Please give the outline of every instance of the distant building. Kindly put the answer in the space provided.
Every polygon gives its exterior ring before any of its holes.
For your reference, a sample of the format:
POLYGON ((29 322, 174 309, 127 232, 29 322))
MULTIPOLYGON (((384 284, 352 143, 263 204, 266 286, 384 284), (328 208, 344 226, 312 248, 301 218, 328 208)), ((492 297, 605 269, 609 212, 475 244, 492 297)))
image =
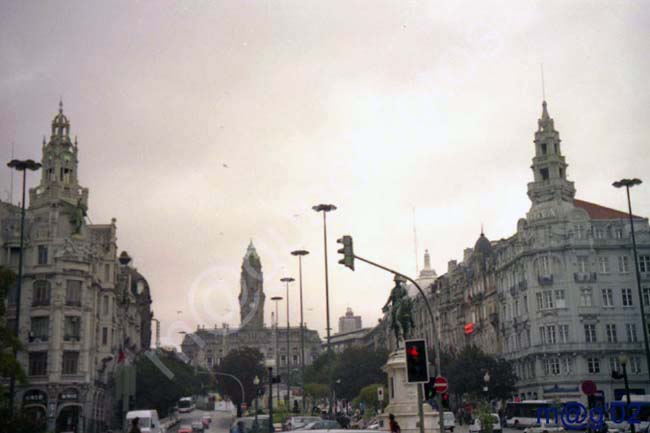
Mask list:
MULTIPOLYGON (((252 242, 248 247, 242 262, 240 284, 240 328, 232 328, 225 324, 215 328, 198 327, 196 332, 186 335, 181 344, 181 350, 190 360, 193 365, 209 368, 216 368, 228 353, 234 350, 246 347, 257 348, 264 356, 266 360, 274 360, 279 369, 279 373, 286 376, 286 368, 297 369, 301 367, 301 353, 300 326, 290 327, 289 332, 289 347, 287 351, 287 328, 274 325, 267 328, 263 322, 263 312, 265 300, 261 260, 252 242)), ((304 328, 304 346, 305 364, 309 365, 316 359, 320 352, 321 341, 317 331, 304 328)))
MULTIPOLYGON (((16 404, 47 424, 47 431, 102 431, 112 423, 118 404, 128 408, 128 403, 115 398, 115 379, 118 372, 138 352, 149 348, 151 340, 151 293, 146 279, 129 264, 131 259, 124 253, 118 257, 116 220, 106 224, 87 224, 84 217, 88 202, 89 189, 80 186, 77 175, 78 165, 78 140, 70 140, 70 125, 61 105, 51 124, 51 135, 48 141, 43 140, 40 183, 29 191, 29 205, 26 213, 23 276, 21 293, 19 337, 25 348, 17 355, 28 376, 28 383, 17 386, 16 404)), ((20 209, 12 204, 0 201, 0 263, 18 273, 20 230, 20 209)), ((16 313, 16 287, 7 298, 7 316, 9 329, 14 329, 16 313)))
POLYGON ((339 317, 338 333, 346 333, 358 330, 362 328, 362 320, 361 316, 355 316, 351 308, 348 307, 344 316, 339 317))

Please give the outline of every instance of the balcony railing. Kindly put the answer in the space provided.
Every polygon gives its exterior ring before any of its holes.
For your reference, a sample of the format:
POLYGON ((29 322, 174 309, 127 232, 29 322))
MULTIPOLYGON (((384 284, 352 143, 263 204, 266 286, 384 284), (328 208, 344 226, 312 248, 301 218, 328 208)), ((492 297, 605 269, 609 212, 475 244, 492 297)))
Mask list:
POLYGON ((79 342, 81 338, 80 335, 64 335, 64 341, 79 342))
POLYGON ((577 272, 575 273, 574 274, 574 281, 576 282, 589 283, 596 282, 597 278, 597 273, 595 272, 577 272))
POLYGON ((66 300, 65 305, 68 306, 77 307, 81 307, 81 301, 79 300, 66 300))
POLYGON ((539 277, 538 275, 538 283, 541 285, 552 285, 553 283, 553 275, 543 275, 545 276, 540 275, 539 277))
POLYGON ((32 304, 32 306, 36 307, 37 306, 49 306, 50 304, 50 299, 48 298, 46 299, 33 299, 32 304))

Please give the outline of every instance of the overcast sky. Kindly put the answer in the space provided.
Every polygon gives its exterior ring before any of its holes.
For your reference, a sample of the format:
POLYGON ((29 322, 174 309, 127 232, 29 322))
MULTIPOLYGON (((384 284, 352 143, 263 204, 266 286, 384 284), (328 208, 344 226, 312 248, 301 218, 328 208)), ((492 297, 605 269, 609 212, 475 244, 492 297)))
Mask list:
MULTIPOLYGON (((420 266, 427 247, 438 275, 477 240, 482 223, 490 240, 511 236, 530 205, 525 186, 532 178, 533 137, 542 102, 540 64, 544 64, 546 99, 560 136, 578 198, 625 210, 624 193, 609 186, 619 177, 646 177, 647 183, 633 190, 635 213, 650 216, 650 79, 650 8, 642 1, 447 1, 279 1, 19 2, 3 0, 0 4, 0 157, 7 162, 14 141, 16 158, 41 158, 41 142, 63 96, 64 110, 79 141, 79 179, 90 190, 89 215, 94 224, 117 218, 119 248, 127 250, 152 287, 154 313, 162 322, 163 344, 177 344, 180 331, 227 322, 237 326, 240 265, 251 237, 262 259, 266 297, 285 293, 279 278, 297 275, 297 259, 288 253, 300 247, 312 251, 304 260, 305 321, 324 337, 325 319, 322 218, 310 209, 316 203, 334 203, 339 209, 328 216, 332 327, 348 306, 363 317, 364 327, 375 324, 393 282, 390 275, 357 262, 356 273, 338 265, 336 237, 351 234, 358 254, 415 275, 414 220, 420 266)), ((291 321, 298 324, 297 285, 291 288, 291 321)), ((0 171, 0 192, 5 200, 9 190, 9 169, 0 171)), ((270 322, 270 300, 264 316, 270 322)))

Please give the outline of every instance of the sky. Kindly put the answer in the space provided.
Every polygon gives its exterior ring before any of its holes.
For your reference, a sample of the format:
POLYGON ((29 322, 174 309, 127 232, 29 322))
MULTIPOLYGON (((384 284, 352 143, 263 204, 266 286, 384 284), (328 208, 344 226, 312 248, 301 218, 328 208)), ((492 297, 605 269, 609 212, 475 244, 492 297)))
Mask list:
MULTIPOLYGON (((631 1, 270 1, 69 1, 17 2, 1 0, 0 7, 0 156, 5 162, 14 157, 40 159, 42 136, 48 134, 61 97, 74 135, 79 136, 79 182, 90 189, 89 216, 93 224, 117 219, 119 249, 128 251, 151 285, 154 315, 161 320, 162 344, 179 344, 181 331, 239 322, 238 294, 242 259, 251 238, 262 260, 265 296, 286 295, 281 277, 299 275, 295 248, 311 251, 303 260, 304 321, 324 337, 325 313, 323 220, 311 207, 320 203, 333 203, 339 208, 328 215, 328 233, 331 327, 336 331, 338 320, 348 306, 370 327, 376 323, 392 285, 392 275, 358 262, 354 272, 338 264, 336 239, 345 234, 353 235, 355 253, 413 276, 427 248, 437 274, 445 273, 449 259, 462 259, 463 249, 474 245, 482 227, 492 241, 512 235, 530 206, 525 187, 532 179, 533 137, 545 93, 579 198, 625 210, 625 195, 610 184, 621 177, 644 177, 650 164, 650 49, 650 9, 647 2, 631 1)), ((633 192, 634 213, 650 216, 650 178, 633 192)), ((298 284, 290 286, 290 321, 299 323, 298 284)), ((8 199, 10 170, 0 169, 0 197, 8 199)), ((269 324, 272 307, 268 300, 264 313, 269 324)), ((282 303, 280 321, 287 321, 282 303)))

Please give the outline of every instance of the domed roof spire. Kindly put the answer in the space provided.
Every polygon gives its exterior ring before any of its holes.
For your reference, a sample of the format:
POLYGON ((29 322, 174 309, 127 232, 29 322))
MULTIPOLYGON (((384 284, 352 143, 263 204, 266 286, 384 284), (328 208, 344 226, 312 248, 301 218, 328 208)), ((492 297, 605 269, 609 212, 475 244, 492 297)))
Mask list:
POLYGON ((59 109, 58 113, 54 118, 52 122, 52 138, 68 143, 70 142, 69 135, 69 130, 70 126, 69 122, 67 118, 63 113, 63 103, 61 98, 59 104, 59 109))

